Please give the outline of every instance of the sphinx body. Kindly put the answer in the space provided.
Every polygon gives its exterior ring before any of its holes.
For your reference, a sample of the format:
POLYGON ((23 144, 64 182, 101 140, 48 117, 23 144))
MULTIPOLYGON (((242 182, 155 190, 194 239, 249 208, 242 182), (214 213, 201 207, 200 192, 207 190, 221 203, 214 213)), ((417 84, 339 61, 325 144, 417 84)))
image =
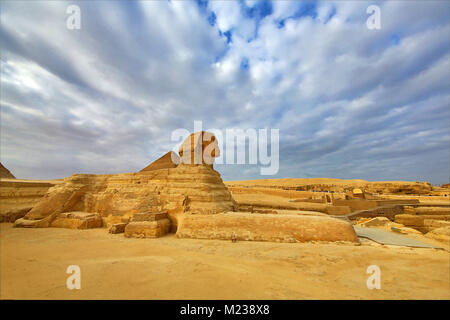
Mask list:
POLYGON ((217 142, 212 134, 204 142, 203 137, 204 131, 190 135, 183 143, 179 150, 180 158, 176 159, 173 153, 168 153, 140 172, 108 175, 76 174, 64 179, 64 183, 59 184, 49 189, 46 195, 22 218, 15 221, 15 227, 70 227, 74 220, 76 228, 94 227, 126 221, 125 236, 153 237, 163 235, 169 228, 181 238, 228 239, 287 242, 322 241, 344 241, 359 242, 351 223, 327 216, 305 216, 252 214, 248 212, 236 212, 237 205, 218 173, 213 167, 213 158, 219 155, 217 142), (141 221, 141 217, 148 217, 149 221, 141 221))
MULTIPOLYGON (((20 227, 49 227, 57 216, 66 212, 87 212, 99 214, 107 223, 115 217, 131 216, 136 213, 145 212, 157 212, 166 211, 172 223, 172 230, 176 230, 181 214, 214 214, 234 210, 235 203, 219 174, 211 164, 202 161, 198 164, 194 164, 194 156, 189 163, 186 157, 182 158, 186 161, 173 165, 180 160, 162 162, 159 158, 154 165, 150 165, 140 172, 108 175, 76 174, 64 179, 64 183, 52 187, 37 205, 30 210, 23 218, 16 221, 15 226, 20 227)), ((200 132, 188 137, 180 150, 184 150, 184 154, 192 153, 200 147, 203 152, 216 138, 207 143, 198 142, 204 132, 200 132), (188 147, 192 141, 192 150, 188 147)), ((172 151, 161 158, 175 157, 172 151)), ((219 153, 212 153, 215 157, 219 153)))

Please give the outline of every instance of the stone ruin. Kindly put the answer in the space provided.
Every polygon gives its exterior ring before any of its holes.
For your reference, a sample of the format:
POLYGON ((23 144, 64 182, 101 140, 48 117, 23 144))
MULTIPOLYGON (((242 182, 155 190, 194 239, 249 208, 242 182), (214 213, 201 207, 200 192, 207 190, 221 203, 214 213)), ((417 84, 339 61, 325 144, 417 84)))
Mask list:
POLYGON ((213 167, 213 159, 221 154, 216 139, 211 133, 202 131, 190 135, 182 144, 179 151, 179 157, 173 152, 169 152, 139 172, 107 175, 75 174, 49 189, 43 198, 22 218, 15 221, 15 227, 54 227, 77 228, 109 227, 111 233, 123 233, 127 237, 158 237, 170 232, 175 232, 178 238, 190 238, 252 240, 286 242, 323 241, 359 241, 352 226, 348 221, 321 215, 315 216, 271 214, 256 214, 248 212, 237 212, 237 205, 218 173, 213 167))

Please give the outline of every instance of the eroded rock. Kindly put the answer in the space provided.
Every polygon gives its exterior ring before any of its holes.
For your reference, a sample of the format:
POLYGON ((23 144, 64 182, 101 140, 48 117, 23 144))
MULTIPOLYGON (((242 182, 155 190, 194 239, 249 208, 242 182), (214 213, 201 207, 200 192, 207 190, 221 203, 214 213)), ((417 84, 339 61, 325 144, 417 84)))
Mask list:
POLYGON ((358 224, 359 226, 368 227, 385 226, 391 223, 391 222, 388 218, 384 217, 376 217, 365 221, 358 224))
POLYGON ((167 219, 163 219, 152 221, 148 221, 130 222, 125 228, 125 234, 124 232, 125 237, 148 238, 155 238, 160 237, 166 234, 170 231, 170 220, 166 218, 167 219))
POLYGON ((110 233, 114 234, 123 233, 125 232, 125 229, 128 223, 116 223, 118 224, 114 224, 110 227, 109 232, 110 233))
POLYGON ((50 227, 66 228, 73 229, 82 229, 101 228, 103 225, 103 220, 98 214, 85 212, 67 212, 58 214, 56 218, 50 223, 50 227))
POLYGON ((359 242, 357 236, 351 223, 336 218, 321 216, 313 216, 270 214, 255 214, 239 212, 232 212, 208 216, 191 214, 184 217, 183 222, 177 232, 177 237, 184 238, 219 239, 229 240, 233 237, 240 240, 287 242, 326 241, 340 241, 359 242))

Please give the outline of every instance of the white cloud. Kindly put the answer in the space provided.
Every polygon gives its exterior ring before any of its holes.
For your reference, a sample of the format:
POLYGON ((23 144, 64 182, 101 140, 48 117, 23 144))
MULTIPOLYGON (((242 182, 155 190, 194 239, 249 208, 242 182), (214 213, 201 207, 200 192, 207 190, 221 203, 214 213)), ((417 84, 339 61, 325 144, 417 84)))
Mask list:
MULTIPOLYGON (((381 3, 382 30, 368 30, 365 25, 367 1, 325 1, 317 3, 317 18, 306 17, 286 19, 282 28, 278 22, 293 15, 302 4, 295 1, 274 1, 272 14, 259 21, 244 16, 238 1, 209 1, 206 11, 200 10, 194 1, 153 1, 131 2, 125 7, 119 2, 81 2, 82 29, 74 32, 65 28, 65 8, 68 2, 14 2, 2 2, 0 39, 2 48, 1 87, 1 159, 16 176, 32 178, 55 178, 78 172, 127 172, 140 169, 171 148, 170 132, 180 126, 192 130, 193 120, 203 120, 205 128, 280 128, 281 148, 280 176, 330 176, 389 179, 389 173, 396 179, 427 176, 437 181, 449 171, 444 161, 437 160, 431 173, 419 159, 448 159, 449 85, 449 4, 445 2, 391 1, 381 3), (232 31, 232 42, 228 44, 219 31, 232 31), (207 21, 211 11, 216 14, 216 25, 212 26, 207 21), (247 59, 249 69, 241 70, 241 62, 247 59), (335 7, 335 16, 325 24, 335 7)), ((222 168, 225 179, 242 178, 240 168, 222 168)), ((257 170, 245 169, 251 179, 257 170)))

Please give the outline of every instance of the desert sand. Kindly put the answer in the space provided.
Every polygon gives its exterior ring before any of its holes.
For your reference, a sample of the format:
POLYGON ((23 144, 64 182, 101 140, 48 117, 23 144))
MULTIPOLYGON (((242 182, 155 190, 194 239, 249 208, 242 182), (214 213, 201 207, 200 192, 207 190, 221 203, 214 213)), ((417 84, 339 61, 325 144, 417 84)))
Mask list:
POLYGON ((270 242, 180 239, 171 234, 160 238, 148 239, 125 238, 122 234, 108 234, 104 228, 83 230, 57 228, 15 229, 12 223, 1 223, 0 261, 1 282, 0 299, 450 299, 450 255, 447 250, 385 246, 364 239, 360 245, 331 243, 276 243, 270 242), (67 267, 74 264, 81 267, 81 290, 70 290, 66 289, 67 267), (369 290, 366 285, 367 277, 366 268, 374 263, 381 268, 381 290, 369 290))
POLYGON ((14 179, 1 179, 0 233, 0 299, 365 299, 450 299, 450 217, 449 188, 433 187, 427 182, 370 182, 362 180, 318 179, 284 179, 223 182, 211 161, 219 154, 215 140, 205 144, 200 134, 192 134, 179 149, 181 162, 176 164, 170 152, 138 172, 106 175, 75 174, 62 180, 48 181, 29 181, 14 179), (80 266, 82 288, 71 290, 66 286, 68 266, 80 266), (366 282, 373 275, 366 270, 374 265, 380 268, 380 288, 370 290, 366 282), (200 163, 194 163, 197 152, 204 152, 211 144, 214 148, 210 158, 200 163))

